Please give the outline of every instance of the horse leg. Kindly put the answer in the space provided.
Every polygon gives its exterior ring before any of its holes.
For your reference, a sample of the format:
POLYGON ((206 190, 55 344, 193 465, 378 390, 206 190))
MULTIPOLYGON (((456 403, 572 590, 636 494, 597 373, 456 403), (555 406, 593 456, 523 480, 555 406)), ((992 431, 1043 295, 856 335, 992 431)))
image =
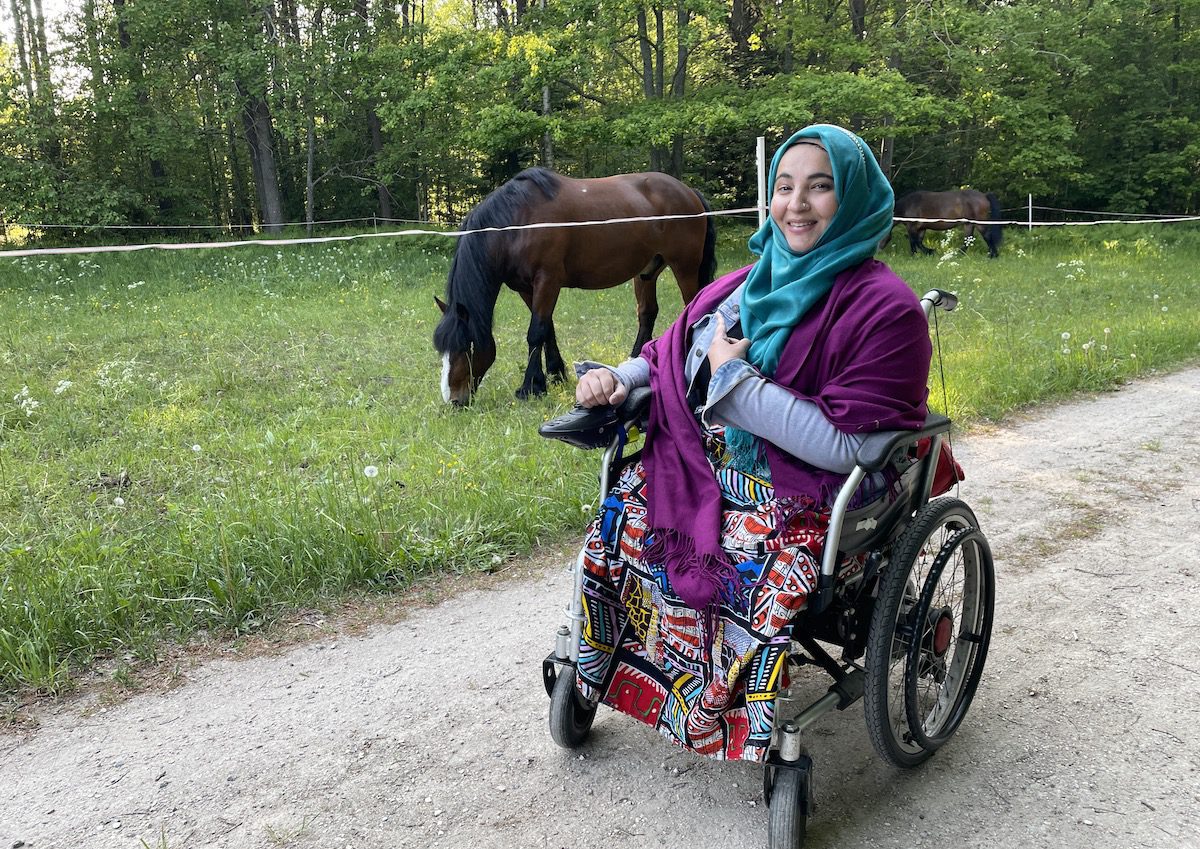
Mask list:
POLYGON ((558 347, 552 318, 547 320, 544 344, 546 372, 551 380, 561 382, 566 380, 567 372, 565 364, 558 347))
POLYGON ((640 273, 632 282, 637 303, 638 331, 630 357, 637 357, 645 343, 652 338, 654 325, 659 311, 656 288, 657 273, 648 278, 640 273))
MULTIPOLYGON (((535 277, 532 289, 527 293, 523 291, 522 296, 531 312, 531 319, 527 333, 528 359, 523 382, 516 392, 516 397, 523 400, 531 396, 547 394, 547 380, 542 365, 543 350, 549 338, 557 356, 557 350, 552 323, 552 314, 558 297, 559 287, 547 283, 543 274, 539 272, 535 277)), ((561 356, 558 354, 558 367, 562 369, 561 356)))
MULTIPOLYGON (((545 354, 546 370, 552 379, 559 381, 566 380, 566 368, 557 344, 552 318, 547 320, 546 332, 544 338, 543 346, 545 354)), ((521 295, 532 316, 534 312, 533 295, 532 291, 521 291, 521 295)))
POLYGON ((926 255, 933 253, 933 250, 928 248, 924 245, 924 239, 925 229, 917 225, 910 224, 906 226, 910 244, 910 253, 915 254, 919 251, 926 255))

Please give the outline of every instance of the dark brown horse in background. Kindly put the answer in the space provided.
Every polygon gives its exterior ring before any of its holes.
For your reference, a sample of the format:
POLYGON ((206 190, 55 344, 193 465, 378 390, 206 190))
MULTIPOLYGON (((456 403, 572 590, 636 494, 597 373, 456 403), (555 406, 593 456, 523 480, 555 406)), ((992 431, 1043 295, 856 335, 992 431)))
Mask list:
POLYGON ((651 338, 658 311, 656 280, 665 267, 671 269, 686 305, 715 274, 715 228, 711 217, 701 217, 710 207, 700 194, 667 174, 654 172, 575 180, 539 167, 525 170, 490 194, 466 216, 462 230, 657 216, 693 216, 684 218, 486 232, 460 236, 450 267, 445 302, 435 298, 443 314, 433 336, 435 349, 443 355, 442 392, 447 402, 465 406, 497 356, 492 328, 494 307, 504 283, 520 295, 532 313, 527 335, 528 363, 517 398, 546 393, 546 372, 556 379, 565 379, 566 369, 557 344, 552 316, 561 288, 602 289, 633 279, 639 324, 633 355, 651 338))
POLYGON ((994 194, 968 189, 942 192, 915 191, 902 196, 895 202, 895 218, 912 218, 925 220, 903 222, 908 234, 911 252, 915 253, 919 250, 926 254, 935 252, 924 245, 925 230, 950 230, 962 223, 964 227, 964 251, 976 233, 980 234, 989 248, 989 257, 997 257, 1003 229, 1000 224, 983 224, 978 222, 1001 220, 1001 209, 998 197, 994 194))

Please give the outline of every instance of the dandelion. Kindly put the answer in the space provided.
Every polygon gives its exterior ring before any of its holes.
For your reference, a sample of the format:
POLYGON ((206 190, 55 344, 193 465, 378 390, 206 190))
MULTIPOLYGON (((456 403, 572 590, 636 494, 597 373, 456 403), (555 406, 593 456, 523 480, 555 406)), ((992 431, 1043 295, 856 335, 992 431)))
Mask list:
POLYGON ((199 444, 193 444, 191 450, 195 453, 199 454, 203 450, 199 444))
POLYGON ((1070 353, 1070 348, 1068 347, 1063 347, 1060 352, 1064 355, 1069 355, 1070 353))
POLYGON ((124 499, 120 496, 116 496, 113 500, 113 505, 118 508, 124 507, 125 503, 124 499))
POLYGON ((379 472, 378 468, 373 465, 368 465, 363 469, 363 473, 365 477, 372 479, 378 476, 379 472))
POLYGON ((1071 338, 1071 334, 1068 332, 1062 332, 1061 337, 1063 341, 1067 341, 1071 338))

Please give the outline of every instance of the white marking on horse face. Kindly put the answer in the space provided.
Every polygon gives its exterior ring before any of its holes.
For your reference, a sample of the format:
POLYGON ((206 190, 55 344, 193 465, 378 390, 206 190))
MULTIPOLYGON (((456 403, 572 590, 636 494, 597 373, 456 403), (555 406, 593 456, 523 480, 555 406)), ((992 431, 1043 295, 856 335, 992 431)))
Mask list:
POLYGON ((443 353, 443 365, 441 379, 441 386, 442 396, 445 403, 450 403, 450 388, 449 384, 450 366, 450 358, 448 353, 443 353))

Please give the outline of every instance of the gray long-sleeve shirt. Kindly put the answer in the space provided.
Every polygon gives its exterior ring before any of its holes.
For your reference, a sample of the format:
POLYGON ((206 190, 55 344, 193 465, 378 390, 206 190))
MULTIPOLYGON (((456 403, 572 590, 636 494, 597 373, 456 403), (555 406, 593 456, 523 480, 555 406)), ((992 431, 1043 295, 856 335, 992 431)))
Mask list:
MULTIPOLYGON (((843 433, 828 421, 813 402, 797 398, 786 389, 770 380, 745 359, 734 359, 722 364, 711 376, 706 401, 699 414, 704 424, 731 426, 750 432, 813 466, 847 475, 855 466, 855 454, 867 435, 843 433)), ((692 326, 692 343, 685 368, 685 374, 690 386, 706 357, 715 332, 715 313, 703 317, 692 326)), ((649 362, 637 356, 615 367, 589 362, 576 364, 577 376, 596 366, 610 369, 627 390, 649 384, 649 362)), ((728 328, 739 319, 742 285, 716 308, 728 328)))

